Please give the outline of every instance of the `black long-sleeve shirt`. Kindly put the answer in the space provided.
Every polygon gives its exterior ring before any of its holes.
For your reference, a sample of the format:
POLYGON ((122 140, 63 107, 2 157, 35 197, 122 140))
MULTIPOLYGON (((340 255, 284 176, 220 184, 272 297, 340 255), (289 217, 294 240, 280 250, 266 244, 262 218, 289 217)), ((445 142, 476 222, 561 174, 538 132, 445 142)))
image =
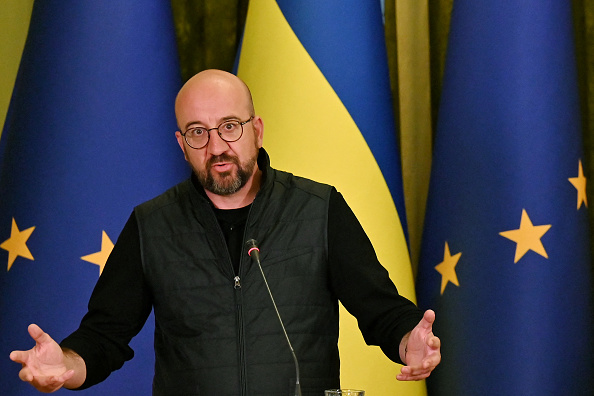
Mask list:
MULTIPOLYGON (((360 224, 340 193, 333 189, 330 198, 328 220, 328 259, 332 291, 350 313, 358 319, 363 336, 368 344, 379 345, 388 358, 400 364, 399 344, 403 336, 413 328, 422 318, 422 313, 414 304, 398 294, 386 271, 379 263, 372 245, 360 224), (368 323, 364 328, 361 323, 368 323)), ((152 297, 143 275, 138 225, 133 212, 121 233, 90 299, 88 312, 83 319, 79 328, 62 342, 61 346, 76 351, 85 361, 87 368, 87 377, 82 389, 102 381, 113 371, 119 369, 125 361, 134 356, 127 343, 140 331, 152 309, 152 297)), ((249 207, 230 210, 214 210, 227 241, 232 261, 237 264, 243 251, 243 230, 249 207)))

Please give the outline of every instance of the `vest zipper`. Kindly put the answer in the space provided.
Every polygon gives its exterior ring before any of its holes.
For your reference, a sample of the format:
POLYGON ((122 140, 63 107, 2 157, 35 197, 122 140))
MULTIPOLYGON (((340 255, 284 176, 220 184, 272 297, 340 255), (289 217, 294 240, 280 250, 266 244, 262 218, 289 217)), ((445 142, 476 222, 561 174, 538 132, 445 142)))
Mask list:
POLYGON ((234 276, 234 283, 236 307, 236 311, 238 328, 238 332, 239 366, 240 394, 242 396, 248 396, 247 385, 247 375, 245 353, 244 321, 243 318, 243 296, 241 290, 241 281, 239 276, 234 276))
MULTIPOLYGON (((248 396, 247 373, 247 366, 245 354, 245 338, 244 329, 243 306, 243 295, 241 289, 241 279, 239 275, 242 274, 242 263, 245 259, 241 256, 237 275, 236 273, 231 259, 231 255, 228 253, 228 259, 232 274, 234 275, 233 280, 234 295, 236 307, 237 336, 239 353, 239 366, 240 396, 248 396)), ((214 212, 215 211, 211 211, 217 228, 220 239, 226 247, 225 237, 214 212)), ((245 227, 247 228, 248 222, 252 208, 250 208, 248 214, 245 227)), ((244 230, 244 240, 245 238, 245 228, 244 230)))
MULTIPOLYGON (((236 301, 236 306, 238 329, 239 361, 240 359, 240 396, 248 396, 247 371, 247 364, 245 354, 245 339, 243 313, 243 295, 241 289, 241 279, 239 275, 242 274, 243 265, 241 264, 245 261, 245 257, 241 254, 238 273, 233 277, 236 301)), ((244 242, 246 239, 246 232, 249 223, 250 217, 253 207, 253 202, 246 219, 243 238, 244 242)), ((256 197, 261 193, 259 191, 256 197)), ((232 269, 233 272, 233 265, 231 265, 232 269)))

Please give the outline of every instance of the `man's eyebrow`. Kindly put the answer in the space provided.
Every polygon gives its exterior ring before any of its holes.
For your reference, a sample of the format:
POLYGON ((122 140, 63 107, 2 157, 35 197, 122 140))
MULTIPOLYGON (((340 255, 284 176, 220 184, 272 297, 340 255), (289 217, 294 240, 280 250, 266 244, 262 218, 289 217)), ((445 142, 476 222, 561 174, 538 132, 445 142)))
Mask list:
MULTIPOLYGON (((185 129, 186 130, 190 128, 191 127, 202 126, 206 127, 205 123, 201 121, 197 120, 195 121, 191 121, 186 124, 185 129)), ((217 126, 226 121, 233 120, 240 120, 240 117, 232 115, 228 116, 226 116, 219 119, 217 126)))

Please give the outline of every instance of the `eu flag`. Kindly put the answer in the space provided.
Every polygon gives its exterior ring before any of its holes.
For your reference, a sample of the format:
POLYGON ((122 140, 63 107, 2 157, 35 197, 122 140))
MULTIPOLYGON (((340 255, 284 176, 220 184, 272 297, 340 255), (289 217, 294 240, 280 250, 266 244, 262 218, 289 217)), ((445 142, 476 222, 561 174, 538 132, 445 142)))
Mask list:
POLYGON ((459 0, 454 3, 442 95, 439 113, 417 291, 421 307, 435 309, 438 316, 433 330, 442 340, 442 363, 427 381, 431 395, 591 395, 593 386, 591 285, 586 184, 573 36, 571 2, 532 0, 459 0))
MULTIPOLYGON (((238 65, 238 75, 251 87, 256 111, 265 120, 264 146, 270 154, 273 167, 336 186, 354 211, 373 244, 380 261, 388 270, 399 291, 411 300, 415 300, 414 287, 405 233, 405 223, 400 162, 393 114, 380 1, 361 0, 352 2, 307 0, 301 1, 250 1, 238 65)), ((394 377, 400 368, 385 357, 379 349, 366 346, 353 317, 343 310, 340 321, 341 380, 343 387, 364 388, 369 394, 390 395, 396 392, 411 395, 425 393, 425 383, 398 383, 394 377)))
MULTIPOLYGON (((2 394, 21 395, 38 393, 18 378, 20 366, 7 359, 11 350, 31 348, 34 344, 27 332, 28 323, 37 323, 58 342, 76 328, 86 310, 88 299, 114 242, 135 205, 156 195, 184 178, 188 172, 174 137, 175 125, 173 103, 180 81, 172 14, 168 0, 106 2, 99 0, 42 0, 34 3, 29 31, 7 118, 0 142, 0 259, 4 268, 0 273, 0 386, 2 394)), ((102 384, 83 392, 90 395, 150 395, 154 363, 152 340, 153 325, 148 322, 141 334, 133 341, 136 357, 102 384)))

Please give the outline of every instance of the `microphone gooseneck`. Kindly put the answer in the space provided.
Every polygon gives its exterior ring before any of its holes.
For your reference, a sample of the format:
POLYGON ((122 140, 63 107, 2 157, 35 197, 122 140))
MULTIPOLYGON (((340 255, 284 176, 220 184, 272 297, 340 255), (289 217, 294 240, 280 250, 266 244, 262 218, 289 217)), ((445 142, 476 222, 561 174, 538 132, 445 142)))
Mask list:
POLYGON ((259 269, 263 279, 276 313, 284 334, 292 355, 294 361, 296 372, 296 377, 295 396, 302 396, 300 385, 300 377, 298 361, 295 353, 287 333, 268 283, 260 262, 259 251, 256 240, 250 239, 246 241, 247 253, 257 265, 259 269))

